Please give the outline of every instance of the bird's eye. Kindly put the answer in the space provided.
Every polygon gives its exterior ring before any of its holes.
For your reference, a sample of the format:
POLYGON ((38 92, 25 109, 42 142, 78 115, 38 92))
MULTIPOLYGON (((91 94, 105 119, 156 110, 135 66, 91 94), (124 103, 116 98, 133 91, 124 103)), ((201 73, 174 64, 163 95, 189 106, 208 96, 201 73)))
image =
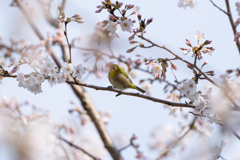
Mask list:
POLYGON ((114 68, 115 72, 117 69, 116 65, 114 68))

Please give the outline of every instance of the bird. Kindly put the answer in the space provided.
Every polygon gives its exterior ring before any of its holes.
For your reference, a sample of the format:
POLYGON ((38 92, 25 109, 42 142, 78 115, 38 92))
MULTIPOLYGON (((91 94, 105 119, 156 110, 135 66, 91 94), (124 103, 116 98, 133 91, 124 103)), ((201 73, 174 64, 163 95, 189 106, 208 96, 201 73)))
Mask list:
POLYGON ((138 90, 139 91, 142 93, 145 93, 145 91, 137 86, 133 84, 133 83, 124 70, 117 65, 115 64, 111 64, 109 68, 110 68, 108 76, 108 78, 110 82, 114 87, 119 89, 122 90, 129 88, 138 90))

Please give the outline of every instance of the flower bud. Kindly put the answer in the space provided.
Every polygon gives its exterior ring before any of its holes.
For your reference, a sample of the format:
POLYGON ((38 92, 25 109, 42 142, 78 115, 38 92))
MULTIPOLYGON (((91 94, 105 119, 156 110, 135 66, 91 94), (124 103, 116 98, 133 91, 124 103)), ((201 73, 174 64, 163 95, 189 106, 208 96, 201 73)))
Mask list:
POLYGON ((187 38, 186 40, 186 44, 190 47, 192 47, 192 46, 189 40, 187 38))

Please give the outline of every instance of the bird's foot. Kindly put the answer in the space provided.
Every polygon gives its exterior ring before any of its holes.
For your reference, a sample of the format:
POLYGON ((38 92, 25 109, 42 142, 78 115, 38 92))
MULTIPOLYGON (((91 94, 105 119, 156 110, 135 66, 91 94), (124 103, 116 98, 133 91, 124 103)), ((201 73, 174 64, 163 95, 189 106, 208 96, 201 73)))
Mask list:
POLYGON ((108 86, 107 88, 111 89, 115 88, 113 86, 108 86))

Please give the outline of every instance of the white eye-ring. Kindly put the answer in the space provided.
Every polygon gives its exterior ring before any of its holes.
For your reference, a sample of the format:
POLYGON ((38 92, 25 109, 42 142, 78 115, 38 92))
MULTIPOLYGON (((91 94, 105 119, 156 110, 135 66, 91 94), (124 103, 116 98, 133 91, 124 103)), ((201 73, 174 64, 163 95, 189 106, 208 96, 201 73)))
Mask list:
POLYGON ((115 72, 117 69, 116 65, 114 68, 115 72))

